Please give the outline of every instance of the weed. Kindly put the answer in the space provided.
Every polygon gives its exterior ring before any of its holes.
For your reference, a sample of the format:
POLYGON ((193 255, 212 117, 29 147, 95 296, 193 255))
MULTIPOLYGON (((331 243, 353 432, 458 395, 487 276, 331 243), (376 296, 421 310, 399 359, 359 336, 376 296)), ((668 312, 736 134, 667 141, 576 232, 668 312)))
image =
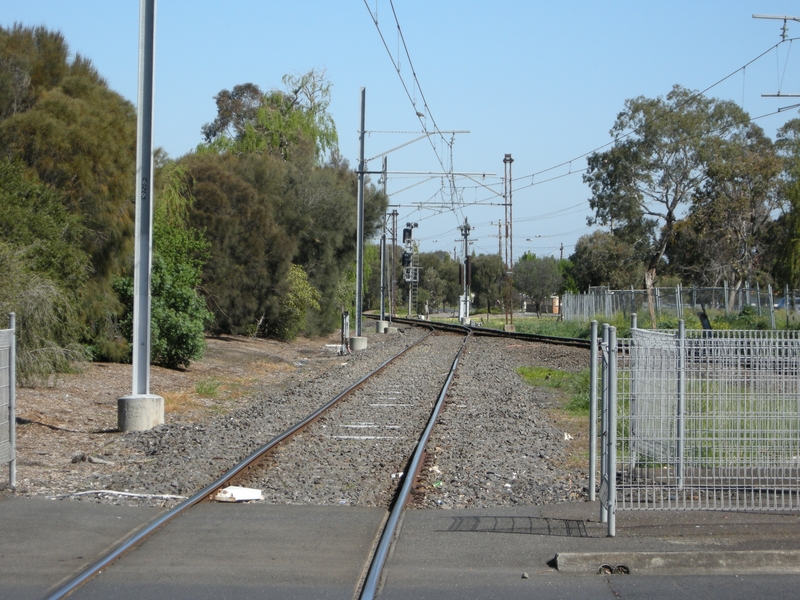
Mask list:
POLYGON ((213 398, 217 396, 219 389, 222 384, 216 377, 211 377, 198 381, 195 385, 195 391, 200 397, 207 398, 213 398))

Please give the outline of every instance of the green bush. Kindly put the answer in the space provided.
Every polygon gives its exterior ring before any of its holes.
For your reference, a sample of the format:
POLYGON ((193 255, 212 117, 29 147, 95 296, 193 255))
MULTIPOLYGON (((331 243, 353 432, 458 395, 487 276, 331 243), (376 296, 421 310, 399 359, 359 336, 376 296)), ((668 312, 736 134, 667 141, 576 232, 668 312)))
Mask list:
MULTIPOLYGON (((151 288, 151 362, 170 368, 188 366, 192 360, 202 358, 205 348, 204 330, 211 317, 203 299, 199 296, 194 288, 183 284, 182 277, 169 269, 165 260, 158 255, 154 255, 153 262, 151 288)), ((127 340, 132 340, 133 315, 133 279, 128 277, 115 280, 114 288, 126 309, 120 321, 120 327, 127 340)))

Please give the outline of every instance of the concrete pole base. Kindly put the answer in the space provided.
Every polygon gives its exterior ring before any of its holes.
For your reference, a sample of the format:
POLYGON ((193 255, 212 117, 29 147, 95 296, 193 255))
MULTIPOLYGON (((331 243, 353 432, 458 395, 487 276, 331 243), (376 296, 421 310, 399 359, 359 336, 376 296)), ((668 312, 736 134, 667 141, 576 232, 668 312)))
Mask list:
POLYGON ((393 326, 388 326, 385 331, 386 334, 395 334, 398 332, 398 328, 393 326))
POLYGON ((389 324, 389 322, 384 320, 380 320, 376 322, 376 332, 379 333, 385 333, 385 331, 389 324))
POLYGON ((364 350, 367 348, 367 337, 349 337, 350 350, 353 352, 364 350))
POLYGON ((164 423, 164 399, 160 396, 148 394, 125 396, 118 399, 118 427, 120 431, 128 431, 147 430, 164 423))

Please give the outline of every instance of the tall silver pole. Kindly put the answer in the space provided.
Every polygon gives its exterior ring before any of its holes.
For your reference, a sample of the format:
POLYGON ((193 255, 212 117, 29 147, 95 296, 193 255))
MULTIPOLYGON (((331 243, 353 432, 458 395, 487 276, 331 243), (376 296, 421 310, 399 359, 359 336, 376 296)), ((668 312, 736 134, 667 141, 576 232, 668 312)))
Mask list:
MULTIPOLYGON (((382 230, 380 244, 380 320, 385 322, 386 318, 385 301, 386 303, 386 255, 387 215, 384 213, 382 221, 382 230)), ((387 157, 383 156, 383 174, 382 178, 383 190, 384 195, 386 195, 387 187, 387 157)))
POLYGON ((17 484, 16 475, 16 395, 16 324, 15 312, 9 313, 9 328, 11 331, 11 336, 9 354, 9 370, 8 417, 10 429, 9 432, 9 443, 11 451, 11 459, 9 462, 9 486, 15 490, 17 484))
POLYGON ((589 475, 589 500, 593 502, 596 498, 597 445, 597 386, 598 334, 598 321, 592 320, 590 326, 590 389, 589 393, 590 405, 589 464, 590 462, 589 475))
POLYGON ((362 337, 362 301, 363 287, 364 221, 364 172, 365 168, 364 157, 365 131, 365 88, 361 88, 359 147, 357 212, 357 245, 356 302, 355 310, 356 328, 356 337, 362 337))
POLYGON ((150 362, 150 323, 151 301, 150 293, 152 254, 153 186, 153 140, 154 52, 155 0, 140 0, 139 76, 137 138, 137 189, 135 217, 134 310, 133 319, 133 380, 132 393, 136 395, 149 394, 150 362))
POLYGON ((150 340, 153 201, 153 117, 155 24, 156 0, 140 0, 139 70, 137 118, 137 149, 135 219, 134 305, 133 310, 132 395, 118 400, 118 417, 120 430, 147 429, 164 422, 162 398, 150 395, 150 340))

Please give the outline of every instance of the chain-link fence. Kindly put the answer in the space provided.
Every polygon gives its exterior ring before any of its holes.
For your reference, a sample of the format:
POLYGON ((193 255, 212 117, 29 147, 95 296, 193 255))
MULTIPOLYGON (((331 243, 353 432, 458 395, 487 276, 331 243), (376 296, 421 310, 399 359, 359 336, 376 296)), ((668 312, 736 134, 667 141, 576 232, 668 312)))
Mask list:
MULTIPOLYGON (((653 289, 653 307, 657 318, 664 316, 683 318, 685 313, 702 311, 711 313, 738 314, 748 305, 757 316, 771 316, 774 325, 775 311, 785 311, 785 317, 800 310, 800 291, 784 288, 779 298, 768 285, 763 291, 758 284, 752 287, 748 284, 738 288, 728 287, 683 288, 679 285, 675 287, 657 287, 653 289)), ((561 314, 564 320, 590 320, 600 316, 609 319, 621 314, 626 317, 633 313, 649 316, 649 303, 646 290, 612 290, 606 287, 599 286, 590 288, 587 294, 565 294, 561 299, 561 314)))
POLYGON ((602 396, 601 401, 601 499, 612 536, 615 510, 667 509, 768 510, 800 510, 800 331, 699 331, 657 332, 633 329, 631 339, 615 340, 614 327, 606 327, 601 349, 602 396))

